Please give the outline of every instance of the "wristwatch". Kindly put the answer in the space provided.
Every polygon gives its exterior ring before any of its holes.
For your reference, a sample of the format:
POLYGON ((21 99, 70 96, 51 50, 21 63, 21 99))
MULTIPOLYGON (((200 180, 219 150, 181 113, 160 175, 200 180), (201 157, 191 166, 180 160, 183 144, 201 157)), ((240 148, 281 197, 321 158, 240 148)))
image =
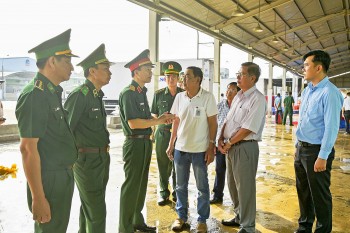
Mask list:
POLYGON ((232 143, 230 141, 230 137, 227 141, 227 142, 231 147, 232 145, 232 143))

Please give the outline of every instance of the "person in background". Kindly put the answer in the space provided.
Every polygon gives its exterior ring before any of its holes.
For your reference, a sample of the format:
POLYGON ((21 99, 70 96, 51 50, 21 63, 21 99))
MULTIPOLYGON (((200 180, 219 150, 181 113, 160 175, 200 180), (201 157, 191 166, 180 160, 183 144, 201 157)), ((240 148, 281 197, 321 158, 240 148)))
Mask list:
MULTIPOLYGON (((176 176, 173 161, 169 160, 166 151, 167 147, 168 147, 171 134, 171 124, 161 124, 160 126, 159 124, 155 133, 155 141, 157 162, 158 166, 159 178, 159 184, 160 190, 159 194, 158 205, 162 206, 166 205, 169 201, 170 192, 169 189, 169 178, 172 173, 173 187, 173 191, 172 193, 173 199, 176 203, 176 176)), ((183 69, 179 63, 172 61, 170 61, 163 64, 162 69, 164 73, 166 80, 167 87, 161 89, 155 92, 151 109, 151 112, 154 117, 158 117, 164 113, 170 112, 172 105, 177 94, 185 90, 178 87, 177 86, 179 76, 179 72, 183 69)))
POLYGON ((177 86, 182 89, 185 89, 184 84, 184 73, 182 70, 179 74, 179 76, 177 86))
POLYGON ((222 220, 222 224, 226 226, 240 227, 239 233, 251 233, 255 232, 256 207, 256 178, 259 156, 259 148, 258 141, 262 141, 262 133, 264 126, 267 106, 265 96, 254 86, 258 82, 261 72, 260 66, 252 62, 246 62, 241 65, 241 69, 237 74, 237 82, 241 90, 234 99, 224 125, 222 128, 218 143, 218 148, 220 152, 227 155, 227 181, 229 190, 234 207, 235 217, 229 220, 222 220))
POLYGON ((110 65, 114 64, 107 59, 105 55, 105 45, 101 44, 98 48, 77 65, 83 68, 85 79, 85 83, 79 86, 72 91, 68 97, 64 106, 68 113, 68 119, 71 130, 73 131, 78 149, 78 159, 74 167, 74 176, 79 192, 81 202, 79 222, 79 233, 104 233, 106 230, 106 206, 105 201, 106 187, 109 177, 109 167, 110 163, 109 146, 109 134, 106 124, 106 112, 102 100, 104 94, 101 88, 109 83, 111 78, 110 65))
POLYGON ((197 67, 191 66, 186 69, 184 82, 186 91, 177 94, 170 112, 176 116, 175 120, 172 127, 172 132, 167 152, 169 159, 174 160, 176 173, 176 192, 177 196, 176 209, 178 217, 172 224, 172 230, 177 231, 182 230, 185 223, 188 219, 188 186, 191 163, 192 165, 198 191, 197 208, 198 217, 197 232, 202 233, 207 232, 206 220, 210 217, 210 195, 208 179, 207 166, 214 160, 215 138, 217 127, 217 108, 215 103, 215 99, 213 94, 200 87, 203 79, 203 73, 201 69, 197 67))
POLYGON ((119 233, 130 233, 135 231, 148 232, 156 232, 156 227, 147 225, 141 212, 144 206, 147 188, 149 169, 152 152, 152 144, 151 137, 152 131, 151 127, 156 125, 163 124, 172 123, 175 115, 165 113, 157 118, 152 118, 146 94, 147 90, 145 84, 151 82, 153 65, 149 58, 150 51, 146 49, 123 67, 130 69, 132 78, 131 84, 124 88, 120 94, 119 98, 120 114, 121 122, 125 138, 123 146, 123 155, 125 180, 121 188, 120 201, 119 224, 119 233))
POLYGON ((350 92, 348 92, 345 99, 344 100, 343 106, 342 109, 342 115, 344 118, 346 126, 346 130, 345 134, 350 134, 350 126, 349 128, 350 122, 349 124, 350 118, 350 92))
POLYGON ((274 101, 275 113, 275 122, 276 124, 280 124, 279 121, 279 115, 281 120, 283 119, 282 108, 282 102, 281 98, 280 93, 278 93, 274 101))
POLYGON ((69 220, 74 186, 73 165, 77 159, 77 150, 73 133, 70 129, 66 113, 62 105, 62 95, 63 89, 59 84, 62 82, 69 80, 71 73, 74 69, 71 61, 71 57, 77 57, 70 51, 69 44, 71 30, 69 29, 61 34, 42 43, 29 51, 29 53, 34 52, 36 56, 36 63, 39 70, 36 75, 24 88, 17 102, 15 113, 18 121, 18 126, 21 139, 20 146, 22 157, 24 170, 27 180, 27 193, 28 205, 35 221, 34 228, 34 233, 66 233, 69 220))
POLYGON ((343 103, 343 98, 338 88, 330 82, 327 74, 331 61, 329 54, 320 50, 315 50, 308 53, 303 56, 304 66, 304 77, 308 84, 304 90, 301 97, 301 104, 299 114, 299 121, 296 132, 296 147, 294 164, 296 179, 296 187, 298 196, 300 211, 300 216, 298 220, 299 228, 294 232, 299 233, 311 233, 315 217, 317 219, 315 232, 326 233, 332 232, 332 196, 330 191, 332 163, 335 155, 334 145, 339 131, 340 113, 343 103))
MULTIPOLYGON (((215 180, 213 190, 214 194, 212 200, 210 200, 210 204, 217 204, 223 202, 223 191, 225 186, 226 164, 226 158, 225 154, 223 154, 216 148, 215 160, 216 172, 215 180)), ((218 112, 217 118, 218 126, 217 134, 216 139, 216 146, 218 146, 217 142, 220 136, 220 133, 228 112, 229 112, 231 104, 238 91, 242 90, 238 87, 236 82, 232 82, 227 85, 226 95, 226 99, 224 99, 217 104, 218 112)))
POLYGON ((283 102, 284 104, 284 111, 283 120, 282 124, 285 125, 286 123, 287 116, 289 116, 290 126, 293 126, 293 115, 294 99, 292 95, 292 92, 289 92, 289 95, 286 97, 285 98, 283 102))
POLYGON ((4 116, 3 111, 4 113, 3 109, 3 105, 1 99, 0 101, 0 125, 4 123, 6 119, 7 118, 2 117, 4 116))

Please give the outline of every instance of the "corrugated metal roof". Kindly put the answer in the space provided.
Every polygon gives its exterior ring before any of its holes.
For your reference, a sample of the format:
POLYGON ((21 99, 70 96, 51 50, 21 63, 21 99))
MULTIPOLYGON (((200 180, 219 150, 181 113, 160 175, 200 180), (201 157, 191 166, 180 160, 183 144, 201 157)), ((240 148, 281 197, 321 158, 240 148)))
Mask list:
POLYGON ((291 71, 302 73, 302 55, 309 51, 318 49, 327 51, 332 56, 332 64, 328 75, 336 75, 350 71, 350 8, 349 10, 350 0, 225 0, 128 0, 130 1, 178 21, 221 40, 223 43, 227 43, 277 64, 285 67, 291 71), (239 7, 245 14, 239 17, 230 16, 237 7, 237 2, 239 7), (257 32, 253 29, 259 24, 263 28, 263 32, 257 32), (275 36, 279 39, 277 43, 272 42, 275 36), (284 47, 288 47, 288 51, 283 51, 284 47))

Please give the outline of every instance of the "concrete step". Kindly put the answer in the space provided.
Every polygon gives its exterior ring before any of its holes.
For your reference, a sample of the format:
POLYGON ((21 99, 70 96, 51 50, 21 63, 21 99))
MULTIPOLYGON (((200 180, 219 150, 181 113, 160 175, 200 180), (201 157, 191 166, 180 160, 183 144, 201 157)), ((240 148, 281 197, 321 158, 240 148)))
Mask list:
POLYGON ((106 126, 109 128, 120 129, 122 128, 121 123, 120 116, 113 116, 111 117, 110 118, 110 123, 106 126))
POLYGON ((0 142, 16 141, 20 139, 19 133, 18 129, 17 124, 7 124, 3 125, 0 125, 0 142))

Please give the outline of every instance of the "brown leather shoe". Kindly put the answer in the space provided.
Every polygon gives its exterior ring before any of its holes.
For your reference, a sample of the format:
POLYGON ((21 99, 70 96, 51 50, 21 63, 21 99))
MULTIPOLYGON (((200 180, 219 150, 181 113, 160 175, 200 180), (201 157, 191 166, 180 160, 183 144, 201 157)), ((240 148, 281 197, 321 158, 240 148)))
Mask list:
POLYGON ((173 231, 181 231, 183 229, 185 222, 185 221, 179 218, 175 220, 172 225, 171 228, 173 231))
POLYGON ((206 223, 198 222, 197 227, 197 233, 207 233, 207 224, 206 223))

